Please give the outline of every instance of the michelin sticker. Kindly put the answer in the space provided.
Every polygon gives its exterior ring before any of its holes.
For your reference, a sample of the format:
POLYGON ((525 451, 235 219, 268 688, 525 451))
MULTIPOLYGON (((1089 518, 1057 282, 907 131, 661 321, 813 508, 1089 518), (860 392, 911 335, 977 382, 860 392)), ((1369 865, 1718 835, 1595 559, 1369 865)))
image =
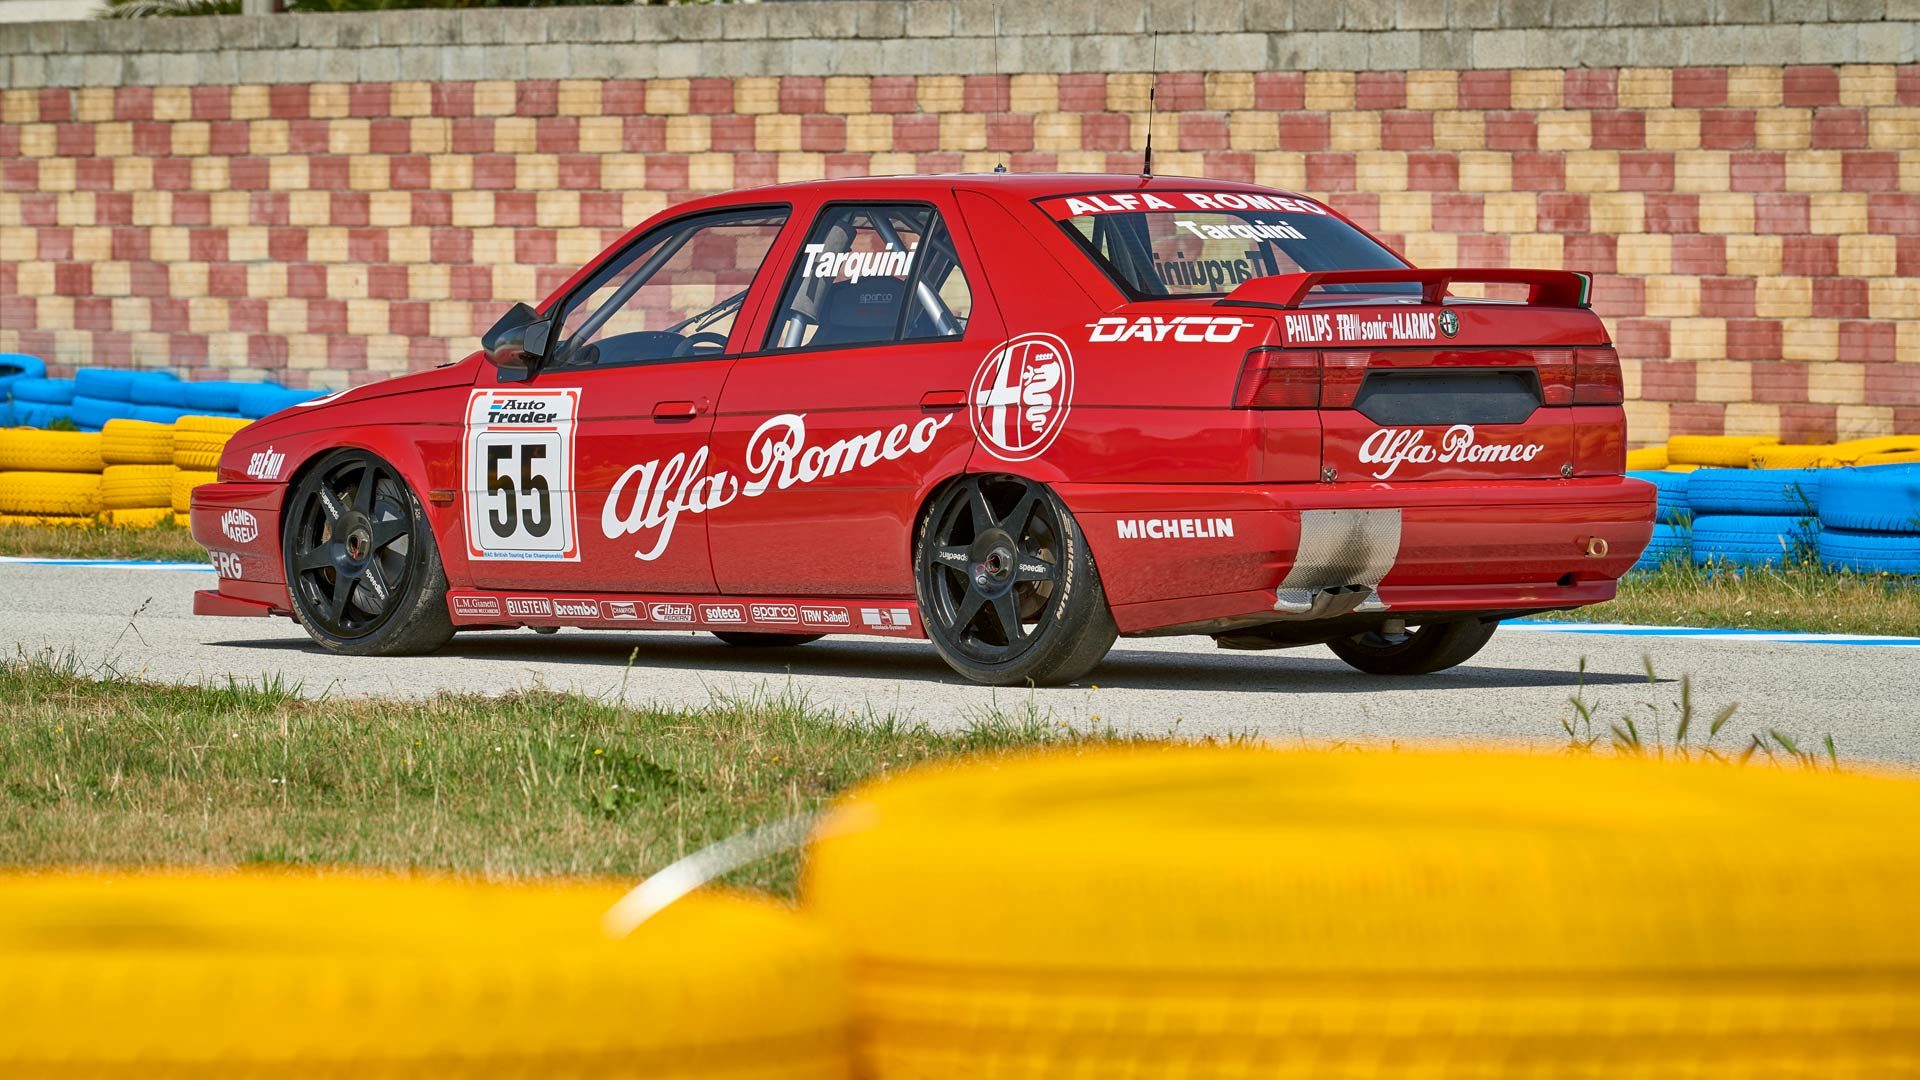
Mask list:
POLYGON ((474 390, 470 396, 465 421, 463 464, 466 535, 470 559, 578 561, 581 553, 575 531, 574 473, 575 433, 581 390, 571 388, 552 390, 498 389, 474 390))
POLYGON ((1052 334, 1029 333, 1013 337, 990 352, 976 372, 968 397, 971 425, 983 448, 995 457, 1011 462, 1030 460, 1042 454, 1063 430, 1070 411, 1074 385, 1073 359, 1064 340, 1052 334))

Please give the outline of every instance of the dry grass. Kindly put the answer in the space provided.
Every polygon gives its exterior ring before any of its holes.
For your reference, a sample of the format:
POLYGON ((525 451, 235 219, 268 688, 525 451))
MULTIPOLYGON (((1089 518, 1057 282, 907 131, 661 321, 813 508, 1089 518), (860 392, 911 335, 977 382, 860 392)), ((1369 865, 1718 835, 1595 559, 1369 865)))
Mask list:
POLYGON ((188 529, 172 523, 143 528, 118 528, 101 523, 82 527, 58 526, 0 525, 0 556, 105 559, 133 559, 153 561, 208 562, 208 554, 192 537, 188 529))
MULTIPOLYGON (((851 784, 919 761, 1049 744, 1099 744, 1115 736, 1077 733, 1034 716, 986 715, 958 734, 831 714, 793 698, 722 699, 687 708, 621 707, 575 695, 528 691, 499 698, 445 695, 423 701, 303 699, 287 685, 166 687, 44 656, 0 665, 0 865, 165 865, 338 864, 451 871, 491 877, 614 875, 638 879, 685 853, 757 825, 813 810, 851 784)), ((791 890, 795 862, 787 857, 743 870, 736 882, 777 891, 791 890)))
POLYGON ((1613 602, 1547 616, 1552 619, 1623 623, 1920 636, 1920 582, 1907 578, 1826 571, 1809 562, 1778 569, 1729 570, 1701 568, 1677 561, 1647 573, 1631 575, 1621 583, 1618 597, 1613 602))

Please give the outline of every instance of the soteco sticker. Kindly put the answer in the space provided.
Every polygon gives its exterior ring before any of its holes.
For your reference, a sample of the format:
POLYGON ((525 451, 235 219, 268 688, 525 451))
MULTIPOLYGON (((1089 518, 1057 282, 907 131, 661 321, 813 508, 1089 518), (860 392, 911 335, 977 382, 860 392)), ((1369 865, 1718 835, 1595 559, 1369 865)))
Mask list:
POLYGON ((723 605, 703 605, 700 610, 701 620, 709 624, 736 625, 745 623, 746 617, 744 607, 736 604, 727 604, 723 605))
POLYGON ((471 616, 498 616, 502 613, 498 597, 456 596, 453 602, 454 613, 458 615, 471 616))
POLYGON ((1375 431, 1362 444, 1357 457, 1363 464, 1384 466, 1371 474, 1376 479, 1384 480, 1393 476, 1402 464, 1530 462, 1544 450, 1544 444, 1522 443, 1499 445, 1476 443, 1477 433, 1472 425, 1455 425, 1444 431, 1438 447, 1425 442, 1425 430, 1384 428, 1375 431))
POLYGON ((1013 337, 990 352, 977 370, 968 396, 970 419, 976 436, 991 455, 1007 461, 1024 461, 1037 457, 1049 447, 1064 427, 1070 411, 1074 381, 1073 362, 1065 341, 1053 334, 1029 333, 1013 337))
POLYGON ((223 535, 233 542, 240 544, 247 544, 257 539, 259 532, 257 519, 252 513, 244 509, 234 508, 223 513, 220 518, 220 524, 223 535))
POLYGON ((473 559, 575 561, 579 560, 574 492, 574 437, 581 391, 573 388, 552 390, 489 389, 473 391, 469 398, 464 431, 463 480, 468 555, 473 559))

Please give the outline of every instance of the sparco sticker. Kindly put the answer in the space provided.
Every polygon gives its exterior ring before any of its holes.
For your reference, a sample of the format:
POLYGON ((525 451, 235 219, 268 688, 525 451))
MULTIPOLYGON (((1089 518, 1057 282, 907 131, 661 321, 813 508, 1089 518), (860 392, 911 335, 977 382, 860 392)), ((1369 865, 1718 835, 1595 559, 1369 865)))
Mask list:
POLYGON ((799 610, 796 605, 777 603, 757 603, 749 605, 749 610, 752 620, 758 623, 791 624, 799 622, 799 610))
POLYGON ((1073 362, 1065 341, 1053 334, 1029 333, 1014 337, 991 351, 976 372, 969 394, 970 418, 976 436, 991 455, 1007 461, 1025 461, 1041 455, 1061 433, 1070 412, 1074 382, 1073 362))
POLYGON ((466 417, 463 461, 466 531, 471 559, 574 561, 579 560, 574 499, 574 433, 581 391, 576 388, 551 390, 475 390, 470 394, 466 417))
POLYGON ((258 521, 252 513, 244 509, 234 508, 227 511, 220 516, 221 532, 230 540, 239 544, 249 544, 259 536, 258 521))
POLYGON ((1372 473, 1374 478, 1384 480, 1392 477, 1402 464, 1530 462, 1545 449, 1542 443, 1521 443, 1498 445, 1476 443, 1476 429, 1470 425, 1454 425, 1441 434, 1439 446, 1427 443, 1425 430, 1385 428, 1377 430, 1362 443, 1358 456, 1361 463, 1383 466, 1372 473))

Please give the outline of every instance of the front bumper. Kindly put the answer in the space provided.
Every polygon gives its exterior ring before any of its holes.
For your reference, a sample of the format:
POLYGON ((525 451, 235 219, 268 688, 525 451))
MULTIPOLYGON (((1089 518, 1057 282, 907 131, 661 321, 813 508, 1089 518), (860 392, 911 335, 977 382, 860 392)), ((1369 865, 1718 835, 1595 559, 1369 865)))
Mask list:
POLYGON ((1608 600, 1651 537, 1655 490, 1645 482, 1616 476, 1561 480, 1279 485, 1062 485, 1058 489, 1087 536, 1119 627, 1126 634, 1208 628, 1212 623, 1288 619, 1328 609, 1317 598, 1327 589, 1354 588, 1350 610, 1402 613, 1505 612, 1574 607, 1608 600), (1342 522, 1330 532, 1312 522, 1342 522))
POLYGON ((189 513, 192 536, 209 551, 219 578, 218 589, 196 592, 194 607, 195 614, 238 616, 287 615, 291 609, 281 557, 280 519, 287 488, 283 483, 220 482, 195 488, 189 513))

